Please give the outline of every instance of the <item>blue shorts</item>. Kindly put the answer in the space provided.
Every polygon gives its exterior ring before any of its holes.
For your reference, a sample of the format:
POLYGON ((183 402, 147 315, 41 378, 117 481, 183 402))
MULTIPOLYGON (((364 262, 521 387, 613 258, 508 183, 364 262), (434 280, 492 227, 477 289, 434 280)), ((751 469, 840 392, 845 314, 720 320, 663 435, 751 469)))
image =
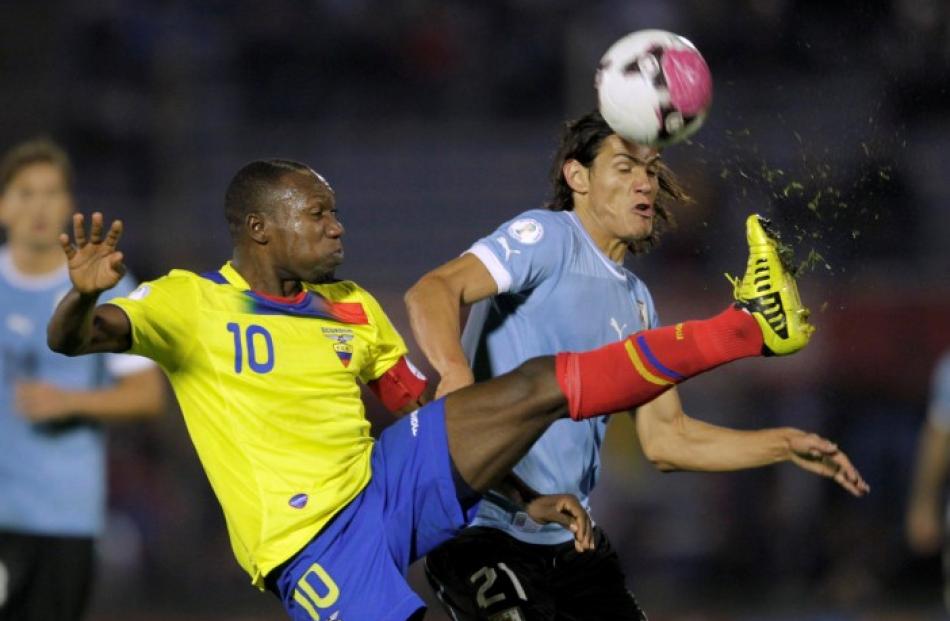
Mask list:
POLYGON ((291 618, 297 621, 404 621, 424 607, 424 603, 410 588, 405 578, 409 565, 455 535, 474 518, 478 504, 463 512, 454 484, 445 428, 444 400, 438 400, 403 418, 385 430, 372 450, 372 477, 366 488, 350 503, 312 540, 286 564, 276 582, 279 596, 291 618))

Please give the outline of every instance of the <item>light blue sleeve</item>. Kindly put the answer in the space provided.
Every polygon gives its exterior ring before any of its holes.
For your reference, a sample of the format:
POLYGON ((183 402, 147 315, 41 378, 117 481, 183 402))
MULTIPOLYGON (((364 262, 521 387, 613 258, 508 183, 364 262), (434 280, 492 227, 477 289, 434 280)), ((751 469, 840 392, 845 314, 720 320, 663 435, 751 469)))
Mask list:
POLYGON ((929 418, 936 427, 950 431, 950 351, 941 358, 936 367, 933 375, 931 387, 931 395, 929 407, 929 418))
POLYGON ((542 210, 531 210, 503 224, 491 234, 476 242, 468 251, 480 259, 495 279, 499 293, 512 292, 516 293, 532 289, 559 270, 567 254, 566 245, 570 243, 569 223, 563 214, 542 210))

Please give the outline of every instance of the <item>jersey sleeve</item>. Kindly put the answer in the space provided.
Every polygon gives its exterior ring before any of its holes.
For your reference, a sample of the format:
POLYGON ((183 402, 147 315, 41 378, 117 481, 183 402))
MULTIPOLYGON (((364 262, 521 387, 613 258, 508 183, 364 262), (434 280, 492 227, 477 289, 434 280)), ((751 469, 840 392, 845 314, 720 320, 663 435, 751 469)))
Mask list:
MULTIPOLYGON (((128 354, 111 354, 105 354, 105 365, 109 374, 115 377, 121 377, 145 371, 154 368, 154 363, 147 358, 138 355, 128 354)), ((126 274, 115 287, 107 292, 103 299, 103 303, 109 303, 116 298, 128 296, 136 287, 136 283, 132 275, 126 274)))
POLYGON ((427 379, 412 363, 407 356, 403 356, 398 362, 377 378, 368 382, 367 385, 388 410, 392 412, 398 412, 410 404, 417 403, 427 386, 427 379))
POLYGON ((426 389, 427 383, 426 377, 412 364, 408 357, 408 351, 404 341, 376 300, 369 294, 364 291, 364 305, 371 322, 376 326, 376 339, 371 348, 371 354, 361 372, 361 379, 389 411, 398 412, 410 404, 417 402, 426 389))
POLYGON ((933 375, 928 417, 933 425, 943 430, 950 431, 950 351, 942 357, 936 367, 933 375))
POLYGON ((360 372, 360 377, 363 382, 367 383, 380 377, 396 364, 409 352, 404 341, 379 304, 372 295, 363 291, 363 303, 368 317, 375 327, 374 342, 370 344, 370 354, 360 372))
POLYGON ((197 315, 194 311, 197 292, 193 280, 173 272, 165 277, 142 284, 127 296, 113 299, 109 301, 123 310, 129 318, 132 329, 132 344, 127 353, 139 355, 154 360, 167 370, 174 370, 186 355, 194 341, 193 320, 197 315))
POLYGON ((527 291, 533 288, 557 271, 566 254, 565 245, 569 243, 569 236, 563 217, 555 212, 531 210, 505 223, 489 235, 476 242, 467 252, 472 254, 482 262, 495 280, 499 293, 527 291))

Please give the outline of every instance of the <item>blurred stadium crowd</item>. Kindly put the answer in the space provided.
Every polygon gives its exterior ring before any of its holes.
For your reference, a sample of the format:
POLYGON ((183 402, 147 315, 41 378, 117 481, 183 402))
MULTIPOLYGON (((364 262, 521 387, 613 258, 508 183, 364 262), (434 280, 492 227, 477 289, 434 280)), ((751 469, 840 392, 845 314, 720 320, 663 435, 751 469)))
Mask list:
MULTIPOLYGON (((680 391, 692 416, 738 427, 800 425, 840 441, 873 488, 861 501, 789 467, 725 475, 660 474, 643 460, 628 421, 614 421, 593 517, 610 532, 643 607, 656 619, 801 618, 937 618, 940 608, 939 559, 916 559, 906 548, 902 524, 917 432, 924 416, 931 366, 950 341, 950 174, 950 6, 939 0, 873 0, 856 4, 803 0, 517 0, 307 1, 55 0, 0 3, 0 147, 42 133, 62 141, 76 161, 80 209, 126 220, 126 261, 139 279, 153 278, 176 266, 205 271, 224 262, 229 245, 222 215, 223 187, 247 160, 277 156, 301 159, 325 175, 335 189, 347 235, 347 261, 340 273, 375 292, 408 339, 402 292, 426 270, 455 255, 508 216, 542 204, 560 123, 593 107, 592 71, 606 46, 627 31, 656 26, 686 35, 700 48, 712 69, 716 90, 712 116, 691 143, 670 148, 665 156, 695 198, 656 252, 630 262, 650 286, 664 323, 716 310, 731 292, 721 272, 741 272, 745 259, 741 223, 748 211, 761 211, 779 220, 803 263, 802 290, 820 330, 812 346, 797 357, 739 366, 693 382, 680 391)), ((255 594, 230 556, 222 518, 174 410, 162 422, 111 429, 110 526, 100 545, 101 569, 93 619, 282 618, 276 600, 255 594)), ((390 421, 368 398, 378 428, 390 421)))

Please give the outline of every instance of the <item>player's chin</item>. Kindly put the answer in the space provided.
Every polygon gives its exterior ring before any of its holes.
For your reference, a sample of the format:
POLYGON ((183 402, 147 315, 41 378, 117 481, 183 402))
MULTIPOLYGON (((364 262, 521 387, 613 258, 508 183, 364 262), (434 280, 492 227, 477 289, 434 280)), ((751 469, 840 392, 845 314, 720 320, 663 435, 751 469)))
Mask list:
POLYGON ((35 251, 47 251, 60 246, 58 237, 60 231, 51 231, 51 233, 37 233, 32 231, 25 236, 25 244, 35 251))
POLYGON ((334 279, 335 269, 342 264, 342 253, 337 261, 337 259, 321 261, 319 265, 315 265, 308 271, 307 276, 304 280, 308 282, 319 283, 334 279))
POLYGON ((629 243, 645 241, 652 235, 654 227, 652 218, 647 218, 635 216, 636 220, 630 224, 626 241, 629 243))

